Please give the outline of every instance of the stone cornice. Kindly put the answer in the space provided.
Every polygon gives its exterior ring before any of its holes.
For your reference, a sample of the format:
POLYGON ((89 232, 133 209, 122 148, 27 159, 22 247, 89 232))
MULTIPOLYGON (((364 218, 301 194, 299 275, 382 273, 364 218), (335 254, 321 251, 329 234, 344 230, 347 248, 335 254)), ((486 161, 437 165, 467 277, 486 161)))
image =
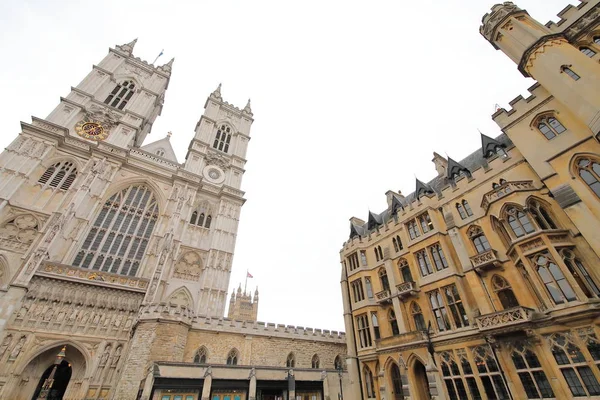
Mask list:
POLYGON ((530 61, 530 57, 540 49, 546 46, 547 42, 557 39, 562 39, 566 41, 564 37, 563 33, 557 33, 555 34, 545 35, 539 39, 534 43, 524 52, 518 65, 518 70, 526 77, 531 77, 527 71, 527 65, 530 61))

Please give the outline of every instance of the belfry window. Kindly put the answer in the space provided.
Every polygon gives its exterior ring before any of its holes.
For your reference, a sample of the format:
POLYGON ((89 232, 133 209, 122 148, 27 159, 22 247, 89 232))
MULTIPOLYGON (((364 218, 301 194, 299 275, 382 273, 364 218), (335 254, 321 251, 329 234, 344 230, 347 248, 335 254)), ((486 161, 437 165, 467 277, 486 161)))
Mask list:
POLYGON ((596 161, 589 158, 581 158, 577 163, 577 167, 579 175, 582 179, 599 198, 600 196, 600 164, 596 161))
POLYGON ((105 203, 82 245, 81 249, 73 261, 73 266, 132 276, 136 275, 140 266, 158 217, 158 204, 151 190, 146 185, 136 185, 125 189, 111 196, 105 203))
POLYGON ((580 78, 581 77, 568 66, 562 66, 561 69, 561 71, 568 75, 571 78, 576 81, 578 81, 580 78))
POLYGON ((77 174, 77 169, 72 162, 65 161, 59 162, 49 167, 39 179, 38 181, 44 188, 49 187, 58 188, 62 190, 68 190, 76 178, 77 174))
POLYGON ((580 51, 587 56, 591 58, 595 56, 596 54, 596 52, 588 47, 580 47, 580 51))
POLYGON ((549 140, 553 139, 558 135, 566 131, 566 128, 561 124, 559 120, 552 116, 546 116, 539 119, 536 126, 539 131, 549 140))
POLYGON ((190 224, 206 228, 210 228, 212 218, 210 215, 206 216, 203 212, 199 214, 198 211, 193 211, 190 218, 190 224))
POLYGON ((133 95, 135 91, 135 83, 130 80, 126 80, 119 84, 117 84, 113 90, 108 96, 105 100, 104 103, 121 110, 125 107, 133 95))
POLYGON ((218 128, 213 145, 213 148, 226 153, 228 152, 231 139, 231 128, 226 125, 222 125, 218 128))

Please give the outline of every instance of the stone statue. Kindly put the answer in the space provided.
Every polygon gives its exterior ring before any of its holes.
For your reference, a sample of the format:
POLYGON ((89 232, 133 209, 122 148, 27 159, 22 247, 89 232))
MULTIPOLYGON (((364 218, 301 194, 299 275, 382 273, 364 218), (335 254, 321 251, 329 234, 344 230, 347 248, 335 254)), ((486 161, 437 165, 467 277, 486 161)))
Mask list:
POLYGON ((26 336, 22 336, 17 343, 12 351, 10 355, 9 360, 15 360, 19 355, 24 345, 26 340, 26 336))
POLYGON ((118 346, 115 350, 115 352, 114 352, 111 364, 111 367, 116 367, 120 359, 120 357, 122 350, 122 346, 118 346))
POLYGON ((4 339, 1 345, 0 346, 0 359, 2 358, 11 342, 12 342, 12 335, 10 334, 8 334, 4 339))
POLYGON ((109 343, 107 346, 106 344, 105 350, 101 358, 100 363, 99 365, 102 366, 106 365, 106 361, 107 362, 110 355, 111 346, 109 343))

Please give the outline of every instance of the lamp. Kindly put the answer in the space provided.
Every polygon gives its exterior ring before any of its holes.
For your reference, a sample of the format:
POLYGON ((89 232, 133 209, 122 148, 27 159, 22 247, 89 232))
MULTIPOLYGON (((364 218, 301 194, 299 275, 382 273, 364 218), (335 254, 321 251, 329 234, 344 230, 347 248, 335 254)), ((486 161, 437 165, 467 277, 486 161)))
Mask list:
POLYGON ((62 362, 66 355, 66 345, 62 347, 62 348, 56 357, 52 370, 48 377, 44 382, 40 391, 37 397, 38 400, 43 400, 47 399, 54 382, 54 378, 56 371, 58 367, 62 362))
POLYGON ((342 384, 343 370, 342 365, 338 365, 337 367, 338 377, 339 377, 340 393, 338 394, 338 398, 339 400, 343 400, 343 389, 342 384))

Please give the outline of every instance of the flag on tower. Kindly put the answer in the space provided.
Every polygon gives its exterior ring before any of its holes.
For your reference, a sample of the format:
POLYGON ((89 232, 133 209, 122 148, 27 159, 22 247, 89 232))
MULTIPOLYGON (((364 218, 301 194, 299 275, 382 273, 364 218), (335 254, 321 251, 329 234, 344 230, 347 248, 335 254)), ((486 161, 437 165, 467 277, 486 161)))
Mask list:
POLYGON ((247 278, 253 278, 253 275, 248 272, 247 273, 247 278))

